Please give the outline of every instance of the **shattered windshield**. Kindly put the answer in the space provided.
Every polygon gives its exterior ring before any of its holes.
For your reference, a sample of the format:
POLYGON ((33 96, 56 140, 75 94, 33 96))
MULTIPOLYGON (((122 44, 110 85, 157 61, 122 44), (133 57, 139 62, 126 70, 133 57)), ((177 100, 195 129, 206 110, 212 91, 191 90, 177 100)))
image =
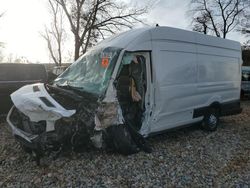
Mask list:
POLYGON ((75 62, 64 72, 57 78, 54 82, 57 86, 66 87, 88 92, 100 95, 104 92, 107 86, 117 60, 121 49, 110 47, 103 49, 92 50, 88 52, 81 57, 75 62))

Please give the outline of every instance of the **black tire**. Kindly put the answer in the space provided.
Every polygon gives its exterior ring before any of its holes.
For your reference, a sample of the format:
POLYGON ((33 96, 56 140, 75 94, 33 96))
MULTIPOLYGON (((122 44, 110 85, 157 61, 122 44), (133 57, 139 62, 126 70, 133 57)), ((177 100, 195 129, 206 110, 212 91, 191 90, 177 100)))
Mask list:
POLYGON ((208 112, 205 114, 202 124, 201 124, 203 129, 207 131, 215 131, 217 129, 219 122, 219 109, 213 108, 209 108, 208 112))
POLYGON ((22 149, 23 150, 27 153, 31 154, 32 153, 32 149, 28 147, 23 144, 20 144, 22 149))

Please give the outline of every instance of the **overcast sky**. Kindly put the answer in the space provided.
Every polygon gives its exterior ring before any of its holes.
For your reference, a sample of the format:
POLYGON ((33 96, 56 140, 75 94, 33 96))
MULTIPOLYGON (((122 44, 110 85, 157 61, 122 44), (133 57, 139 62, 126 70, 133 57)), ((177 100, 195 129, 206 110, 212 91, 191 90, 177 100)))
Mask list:
MULTIPOLYGON (((33 62, 40 62, 47 63, 50 61, 48 55, 46 44, 39 34, 39 32, 43 31, 44 25, 49 22, 49 18, 47 8, 48 6, 46 0, 0 0, 0 12, 5 12, 4 16, 0 20, 0 41, 5 43, 4 53, 7 54, 13 53, 13 56, 24 56, 33 62)), ((188 8, 188 4, 189 0, 155 0, 153 10, 147 15, 146 20, 150 25, 154 25, 157 23, 161 26, 170 26, 190 30, 189 24, 190 20, 187 18, 186 11, 188 8)), ((228 38, 239 41, 243 42, 244 40, 242 36, 236 33, 231 33, 228 38)), ((143 4, 146 0, 136 0, 139 4, 143 4)))

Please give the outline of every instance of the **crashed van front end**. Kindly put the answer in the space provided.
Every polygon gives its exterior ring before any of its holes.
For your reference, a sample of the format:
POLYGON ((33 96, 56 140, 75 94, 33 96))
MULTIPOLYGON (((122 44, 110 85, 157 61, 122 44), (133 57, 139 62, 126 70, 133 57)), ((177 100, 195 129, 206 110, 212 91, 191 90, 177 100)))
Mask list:
POLYGON ((15 106, 10 111, 8 115, 7 120, 13 131, 13 133, 17 139, 26 150, 34 151, 37 153, 42 154, 48 151, 59 151, 62 149, 68 149, 65 147, 75 147, 76 143, 76 139, 81 139, 82 145, 85 141, 87 146, 89 132, 92 128, 92 121, 97 103, 96 97, 86 95, 85 100, 72 92, 40 83, 39 84, 27 85, 13 93, 11 97, 15 106), (60 101, 61 105, 56 101, 60 101), (77 135, 81 134, 81 138, 77 135))
MULTIPOLYGON (((137 152, 141 149, 147 151, 151 151, 146 145, 143 137, 128 118, 124 117, 122 108, 117 95, 117 91, 112 77, 121 49, 113 48, 109 48, 94 50, 88 52, 73 64, 61 75, 56 79, 53 85, 49 85, 40 83, 31 85, 24 86, 12 94, 11 98, 14 104, 8 115, 7 120, 12 130, 14 135, 26 151, 35 153, 38 163, 41 156, 47 153, 52 153, 56 155, 63 151, 81 151, 93 147, 117 151, 124 154, 129 154, 137 152)), ((134 113, 130 110, 129 114, 134 113)))

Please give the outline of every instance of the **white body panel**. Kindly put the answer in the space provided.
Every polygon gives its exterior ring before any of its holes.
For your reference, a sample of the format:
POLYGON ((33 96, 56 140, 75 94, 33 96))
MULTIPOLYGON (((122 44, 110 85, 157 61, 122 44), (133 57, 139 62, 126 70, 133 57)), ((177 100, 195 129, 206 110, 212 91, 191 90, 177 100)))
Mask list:
POLYGON ((197 118, 193 118, 194 109, 208 106, 215 102, 224 103, 236 100, 240 98, 241 64, 241 49, 239 43, 214 37, 204 35, 197 33, 169 28, 157 28, 152 33, 152 62, 154 71, 155 91, 155 106, 153 118, 150 129, 150 133, 156 132, 199 121, 203 119, 202 117, 197 118))
POLYGON ((141 133, 145 136, 153 132, 157 132, 187 124, 201 121, 204 117, 193 118, 194 109, 208 106, 215 102, 224 103, 240 99, 241 66, 242 62, 241 57, 241 48, 240 43, 184 30, 166 27, 150 27, 147 28, 129 31, 102 42, 97 48, 111 46, 123 48, 126 51, 151 51, 152 71, 153 78, 147 80, 153 80, 152 87, 153 93, 151 114, 141 128, 141 133))

